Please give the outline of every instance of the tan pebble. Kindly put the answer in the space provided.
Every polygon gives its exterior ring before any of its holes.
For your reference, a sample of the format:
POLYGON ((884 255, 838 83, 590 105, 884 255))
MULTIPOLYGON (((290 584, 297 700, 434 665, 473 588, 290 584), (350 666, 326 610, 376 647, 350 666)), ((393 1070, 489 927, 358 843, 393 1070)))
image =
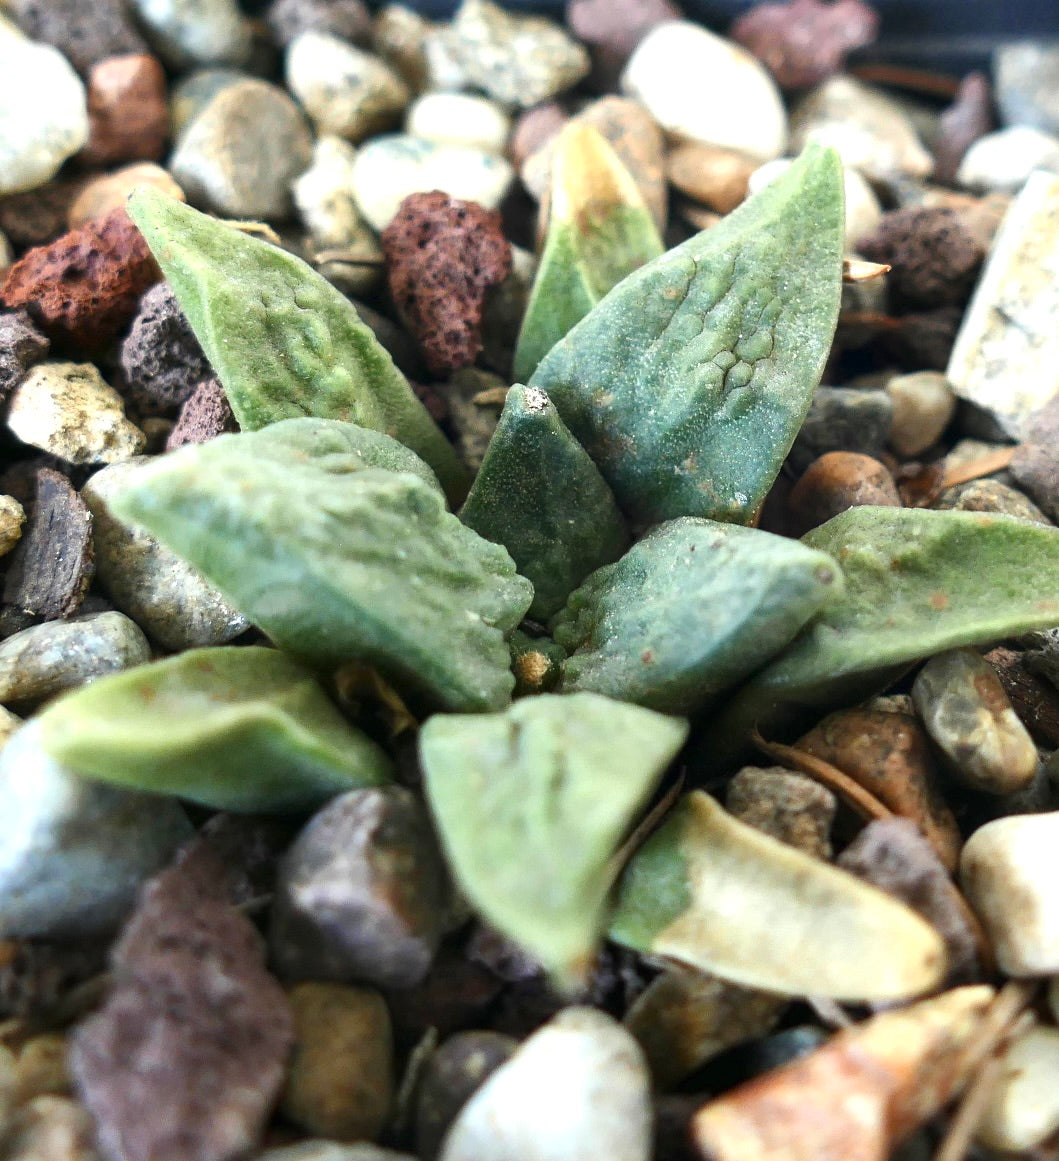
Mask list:
POLYGON ((737 819, 807 854, 828 861, 832 853, 829 835, 837 807, 837 801, 833 793, 815 780, 782 767, 761 768, 748 766, 742 768, 729 783, 726 795, 726 809, 737 819))
POLYGON ((788 503, 791 516, 798 533, 802 533, 811 529, 854 506, 867 505, 901 507, 901 500, 894 480, 885 466, 873 457, 858 453, 834 451, 819 457, 808 467, 791 492, 788 503))
POLYGON ((831 714, 797 742, 797 747, 838 768, 866 789, 896 814, 914 822, 930 843, 948 870, 955 869, 959 856, 961 839, 956 821, 940 792, 926 734, 914 717, 899 713, 851 709, 831 714))
POLYGON ((24 510, 21 505, 14 497, 7 495, 0 495, 0 556, 5 555, 12 550, 21 538, 22 528, 26 519, 24 510))
POLYGON ((40 1096, 28 1103, 12 1120, 5 1143, 4 1161, 99 1161, 94 1147, 95 1123, 92 1117, 82 1105, 69 1098, 54 1096, 40 1096))
POLYGON ((737 151, 694 142, 684 142, 671 149, 666 160, 666 169, 669 180, 677 189, 721 214, 727 214, 737 207, 747 196, 749 178, 758 167, 757 160, 737 151))
POLYGON ((990 1090, 988 1100, 976 1135, 978 1140, 991 1148, 1022 1153, 1040 1145, 1059 1128, 1059 1085, 1055 1082, 1059 1073, 1059 1029, 1040 1026, 1029 1028, 1012 1042, 1002 1056, 1000 1077, 990 1090))
POLYGON ((825 1045, 796 1062, 773 1071, 705 1105, 692 1121, 692 1137, 697 1148, 712 1161, 887 1161, 896 1145, 938 1112, 963 1089, 979 1063, 973 1050, 980 1022, 994 995, 991 987, 975 986, 957 989, 897 1011, 886 1012, 834 1035, 825 1045))
POLYGON ((17 1098, 20 1106, 41 1095, 59 1096, 68 1095, 70 1088, 70 1079, 67 1067, 67 1041, 64 1035, 57 1033, 47 1033, 31 1038, 22 1048, 17 1059, 17 1098))
POLYGON ((302 983, 291 989, 289 997, 296 1025, 296 1043, 287 1083, 280 1105, 283 1114, 313 1134, 338 1140, 375 1140, 388 1119, 393 1097, 393 1048, 389 1012, 381 995, 374 990, 334 984, 302 983))
POLYGON ((906 375, 894 376, 885 387, 893 405, 889 444, 903 458, 911 458, 931 447, 942 434, 955 412, 956 400, 943 374, 939 372, 924 371, 906 375))
POLYGON ((176 200, 184 202, 186 198, 181 188, 166 170, 150 162, 144 162, 128 166, 88 182, 70 206, 67 215, 67 223, 70 229, 78 229, 91 219, 104 216, 120 206, 124 206, 130 194, 139 187, 147 185, 176 200))

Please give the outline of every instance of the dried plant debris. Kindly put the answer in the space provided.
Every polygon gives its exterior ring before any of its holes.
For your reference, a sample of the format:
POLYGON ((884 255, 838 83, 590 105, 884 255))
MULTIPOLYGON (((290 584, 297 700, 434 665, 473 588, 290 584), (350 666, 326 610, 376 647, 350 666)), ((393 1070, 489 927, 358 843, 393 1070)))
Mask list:
POLYGON ((96 1119, 100 1142, 107 1155, 135 1161, 225 1161, 241 1156, 259 1142, 267 1118, 279 1093, 293 1039, 292 1017, 285 994, 264 968, 264 946, 252 923, 222 899, 224 868, 202 850, 151 880, 130 923, 112 953, 114 986, 102 1009, 76 1030, 69 1063, 79 1094, 96 1119))

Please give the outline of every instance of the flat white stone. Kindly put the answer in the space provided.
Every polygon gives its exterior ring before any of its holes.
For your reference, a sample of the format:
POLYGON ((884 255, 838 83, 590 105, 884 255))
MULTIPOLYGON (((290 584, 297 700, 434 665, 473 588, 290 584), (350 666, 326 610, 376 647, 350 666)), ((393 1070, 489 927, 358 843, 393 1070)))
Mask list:
POLYGON ((34 367, 11 395, 7 422, 10 429, 24 442, 53 454, 73 464, 109 464, 129 459, 143 451, 146 439, 144 433, 126 418, 121 396, 105 382, 94 364, 55 363, 47 362, 34 367))
POLYGON ((1059 173, 1059 138, 1028 126, 1015 126, 984 135, 971 145, 961 162, 956 177, 957 184, 979 191, 1017 193, 1034 170, 1044 169, 1059 173))
POLYGON ((415 192, 440 190, 453 197, 476 202, 489 209, 497 208, 511 184, 515 173, 507 161, 491 153, 463 147, 438 145, 406 135, 384 135, 370 141, 358 151, 353 171, 354 195, 362 215, 376 231, 382 231, 393 218, 404 198, 415 192))
POLYGON ((757 59, 745 49, 689 21, 670 21, 655 26, 638 45, 627 64, 621 78, 621 91, 642 103, 663 128, 676 136, 745 152, 764 161, 781 156, 787 143, 787 118, 782 98, 774 81, 757 59))
POLYGON ((1006 213, 957 335, 946 374, 956 394, 990 413, 1004 433, 1019 440, 1024 420, 1059 393, 1059 175, 1041 171, 1032 175, 1006 213))
POLYGON ((410 135, 439 144, 455 145, 484 150, 490 153, 503 154, 511 128, 510 119, 498 104, 486 98, 469 94, 436 92, 424 94, 416 100, 407 113, 405 131, 410 135))
POLYGON ((977 1132, 977 1140, 991 1148, 1021 1153, 1039 1145, 1059 1127, 1059 1028, 1038 1026, 1032 1027, 1014 1040, 1002 1056, 1003 1071, 989 1092, 989 1098, 977 1132))
POLYGON ((592 1008, 568 1007, 524 1042, 512 1058, 493 1074, 462 1109, 442 1145, 439 1161, 582 1161, 596 1157, 608 1161, 648 1161, 651 1154, 650 1080, 642 1051, 630 1033, 609 1016, 592 1008))
POLYGON ((897 173, 919 178, 929 175, 933 167, 933 159, 920 140, 912 122, 898 103, 882 92, 844 75, 837 75, 826 81, 806 96, 793 112, 791 123, 791 153, 798 154, 810 140, 835 148, 845 164, 859 170, 870 179, 884 179, 897 173))
MULTIPOLYGON (((882 217, 883 211, 879 201, 867 180, 855 169, 849 166, 843 166, 845 205, 845 227, 844 238, 846 250, 854 251, 858 240, 874 230, 882 217)), ((793 163, 793 159, 784 158, 765 163, 753 172, 749 180, 748 191, 753 194, 766 187, 793 163)))
POLYGON ((988 823, 974 833, 963 848, 960 864, 960 878, 965 894, 989 935, 1001 971, 1016 978, 1059 974, 1059 893, 1054 888, 1059 879, 1059 812, 1007 816, 988 823))
POLYGON ((31 41, 13 33, 4 32, 0 40, 0 195, 30 190, 43 185, 53 178, 63 163, 86 144, 89 131, 86 90, 81 80, 64 56, 53 47, 31 41))

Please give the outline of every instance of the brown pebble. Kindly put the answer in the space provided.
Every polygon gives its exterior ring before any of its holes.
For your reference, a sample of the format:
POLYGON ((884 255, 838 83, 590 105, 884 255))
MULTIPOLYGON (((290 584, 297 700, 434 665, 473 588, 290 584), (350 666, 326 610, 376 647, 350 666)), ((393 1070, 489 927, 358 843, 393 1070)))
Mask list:
POLYGON ((802 533, 823 523, 851 507, 865 505, 901 507, 901 499, 891 474, 878 459, 858 453, 837 451, 824 454, 811 463, 792 490, 788 501, 792 524, 802 533))
POLYGON ((511 247, 504 235, 500 214, 436 190, 409 195, 381 236, 390 290, 396 304, 419 343, 431 372, 443 375, 472 364, 482 348, 481 325, 486 291, 504 281, 511 269, 511 247))
POLYGON ((790 3, 757 3, 734 22, 728 32, 729 37, 753 53, 771 72, 781 87, 789 90, 812 87, 843 69, 846 55, 851 51, 871 43, 876 37, 879 21, 877 13, 862 0, 838 0, 830 4, 819 0, 791 0, 790 3))
POLYGON ((954 182, 961 160, 971 145, 981 137, 993 130, 996 124, 991 87, 987 76, 981 72, 971 72, 962 78, 954 102, 943 111, 939 119, 937 136, 933 148, 935 162, 933 176, 934 180, 946 183, 954 182))
POLYGON ((589 84, 598 91, 604 92, 615 89, 623 67, 635 48, 651 29, 662 22, 682 19, 681 9, 669 0, 570 0, 566 7, 566 23, 575 36, 588 48, 592 61, 589 84))
POLYGON ((720 214, 727 214, 737 207, 747 196, 749 177, 760 166, 758 161, 736 151, 691 141, 678 144, 670 150, 666 162, 666 170, 669 181, 679 190, 720 214))
POLYGON ((837 800, 830 790, 812 779, 779 766, 766 768, 746 766, 733 777, 727 788, 725 803, 727 810, 739 820, 779 840, 818 858, 829 860, 831 856, 830 831, 837 807, 837 800))
POLYGON ((3 603, 46 621, 72 616, 79 610, 94 574, 94 557, 92 541, 92 518, 83 500, 64 475, 49 468, 39 468, 35 475, 35 497, 19 543, 10 556, 3 591, 3 603))
POLYGON ((840 867, 906 903, 939 931, 945 942, 949 968, 948 981, 951 986, 974 982, 982 977, 971 913, 935 852, 916 826, 905 818, 891 818, 871 821, 837 859, 840 867))
POLYGON ((776 1069, 709 1102, 694 1118, 691 1132, 702 1156, 714 1161, 886 1161, 904 1138, 942 1109, 965 1086, 980 1063, 974 1051, 980 1022, 993 998, 991 987, 975 986, 954 990, 895 1011, 885 1012, 835 1034, 826 1044, 790 1065, 776 1069))
POLYGON ((165 449, 169 451, 188 443, 204 443, 222 434, 237 432, 238 428, 225 393, 218 380, 210 378, 197 385, 190 396, 181 406, 177 420, 165 442, 165 449))
POLYGON ((946 208, 914 206, 886 212, 873 232, 859 240, 855 249, 866 259, 892 266, 887 278, 887 291, 891 308, 898 312, 933 309, 963 303, 969 294, 983 257, 982 249, 964 227, 957 212, 946 208))
POLYGON ((105 59, 93 66, 88 77, 89 138, 81 157, 91 164, 104 165, 140 160, 155 161, 161 158, 169 135, 170 125, 165 71, 160 61, 151 54, 132 54, 105 59))
POLYGON ((100 218, 124 206, 130 194, 142 185, 148 185, 179 201, 186 201, 184 193, 164 168, 150 162, 140 162, 99 177, 87 183, 70 206, 68 212, 68 225, 71 230, 79 229, 93 219, 100 218))
POLYGON ((223 864, 200 858, 169 868, 151 880, 112 954, 115 982, 102 1008, 74 1031, 69 1063, 80 1097, 96 1119, 99 1142, 105 1155, 127 1161, 224 1161, 250 1152, 257 1144, 282 1085, 293 1040, 293 1019, 284 991, 264 968, 264 944, 250 920, 223 900, 225 873, 223 864))
POLYGON ((65 231, 69 208, 85 184, 85 178, 57 179, 37 189, 0 198, 0 228, 12 244, 18 247, 39 246, 52 241, 65 231))
POLYGON ((955 819, 941 794, 927 736, 915 718, 905 714, 851 708, 831 714, 800 739, 796 747, 838 768, 871 793, 897 815, 911 820, 925 836, 946 868, 951 871, 957 865, 961 844, 961 836, 955 819))
POLYGON ((89 353, 101 350, 132 317, 141 294, 161 276, 145 240, 122 207, 67 234, 48 245, 32 249, 9 270, 0 291, 0 298, 7 307, 26 307, 36 323, 54 340, 61 340, 89 353))

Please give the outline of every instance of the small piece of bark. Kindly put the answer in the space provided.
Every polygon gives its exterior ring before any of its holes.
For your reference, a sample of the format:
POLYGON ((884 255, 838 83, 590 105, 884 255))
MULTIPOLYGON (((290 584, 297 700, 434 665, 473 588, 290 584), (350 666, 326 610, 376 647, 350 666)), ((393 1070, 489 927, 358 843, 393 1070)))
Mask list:
POLYGON ((94 573, 91 513, 66 476, 48 467, 36 471, 36 497, 19 543, 12 554, 3 590, 3 603, 46 621, 74 615, 80 608, 94 573))

